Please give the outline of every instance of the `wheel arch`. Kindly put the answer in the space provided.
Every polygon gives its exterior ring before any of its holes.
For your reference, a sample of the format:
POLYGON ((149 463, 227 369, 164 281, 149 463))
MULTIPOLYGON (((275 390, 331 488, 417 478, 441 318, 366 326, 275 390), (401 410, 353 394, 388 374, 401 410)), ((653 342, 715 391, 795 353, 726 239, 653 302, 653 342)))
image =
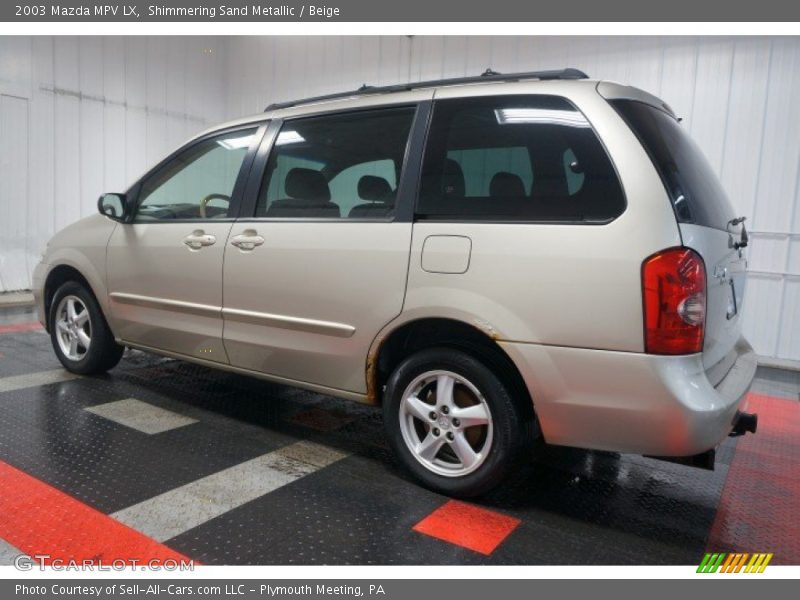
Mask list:
POLYGON ((104 312, 104 305, 88 278, 77 268, 71 264, 63 263, 52 267, 46 276, 42 291, 42 305, 44 309, 46 331, 50 332, 50 312, 53 299, 57 290, 65 283, 69 281, 75 281, 86 287, 104 312))
POLYGON ((512 359, 498 343, 496 337, 480 328, 457 318, 447 317, 426 317, 411 319, 390 325, 377 336, 370 349, 366 365, 367 399, 370 404, 381 405, 383 401, 383 389, 392 371, 407 357, 423 349, 435 347, 453 347, 469 353, 494 370, 500 371, 511 386, 513 395, 528 416, 534 417, 534 401, 521 373, 512 359))

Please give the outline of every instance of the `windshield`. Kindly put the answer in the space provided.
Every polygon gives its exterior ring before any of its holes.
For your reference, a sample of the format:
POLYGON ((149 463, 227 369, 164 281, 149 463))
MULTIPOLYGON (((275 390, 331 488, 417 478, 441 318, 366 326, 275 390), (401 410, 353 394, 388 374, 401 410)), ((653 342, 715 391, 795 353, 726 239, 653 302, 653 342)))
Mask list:
POLYGON ((632 100, 614 100, 610 102, 637 136, 655 165, 670 196, 678 222, 695 224, 725 230, 730 220, 736 216, 728 198, 717 177, 700 149, 674 117, 659 109, 644 103, 632 100))

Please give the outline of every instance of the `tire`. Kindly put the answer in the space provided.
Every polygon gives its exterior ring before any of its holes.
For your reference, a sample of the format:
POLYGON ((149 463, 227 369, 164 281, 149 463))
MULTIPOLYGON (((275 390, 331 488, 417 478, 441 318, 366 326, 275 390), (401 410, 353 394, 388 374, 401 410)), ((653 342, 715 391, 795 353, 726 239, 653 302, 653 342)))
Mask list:
POLYGON ((86 375, 106 372, 118 364, 125 348, 116 343, 103 314, 93 294, 83 285, 75 281, 68 281, 59 287, 53 298, 48 319, 51 342, 57 357, 66 370, 77 374, 86 375))
POLYGON ((388 380, 383 403, 384 421, 390 444, 405 468, 427 487, 449 496, 466 497, 481 495, 500 483, 532 440, 531 416, 515 402, 511 392, 513 388, 482 362, 468 353, 452 348, 433 348, 420 351, 407 358, 397 367, 388 380))

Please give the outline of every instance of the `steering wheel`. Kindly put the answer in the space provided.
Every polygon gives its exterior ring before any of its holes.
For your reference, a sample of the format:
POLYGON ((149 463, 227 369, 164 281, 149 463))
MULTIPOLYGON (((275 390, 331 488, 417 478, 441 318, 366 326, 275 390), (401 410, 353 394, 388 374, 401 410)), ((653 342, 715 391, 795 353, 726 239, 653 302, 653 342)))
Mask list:
POLYGON ((217 193, 213 193, 206 196, 201 200, 199 208, 200 217, 204 219, 207 218, 207 213, 206 209, 209 202, 216 199, 226 201, 224 202, 230 203, 231 197, 227 195, 217 193))

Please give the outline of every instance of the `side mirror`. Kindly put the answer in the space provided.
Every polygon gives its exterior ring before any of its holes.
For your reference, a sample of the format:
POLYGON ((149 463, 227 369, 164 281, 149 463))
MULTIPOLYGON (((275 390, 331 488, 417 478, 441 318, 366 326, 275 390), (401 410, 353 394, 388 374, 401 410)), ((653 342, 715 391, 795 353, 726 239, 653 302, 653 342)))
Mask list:
POLYGON ((98 209, 101 214, 113 220, 121 222, 127 217, 128 209, 126 194, 112 193, 108 193, 100 196, 98 200, 98 209))

